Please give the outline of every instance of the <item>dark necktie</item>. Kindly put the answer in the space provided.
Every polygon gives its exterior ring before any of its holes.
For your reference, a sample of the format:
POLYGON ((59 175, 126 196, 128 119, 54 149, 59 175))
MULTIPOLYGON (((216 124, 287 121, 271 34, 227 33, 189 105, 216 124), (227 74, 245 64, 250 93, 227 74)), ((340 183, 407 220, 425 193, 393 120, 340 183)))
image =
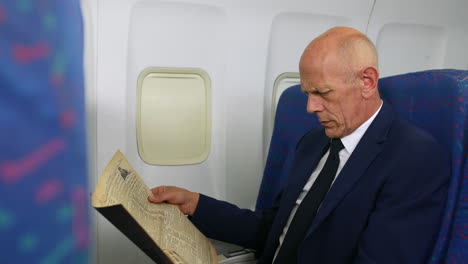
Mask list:
POLYGON ((344 147, 340 139, 332 139, 331 141, 330 152, 325 164, 319 175, 303 200, 298 208, 294 217, 289 227, 285 237, 274 263, 277 264, 282 264, 297 263, 297 252, 299 244, 303 241, 308 229, 312 223, 316 215, 318 209, 329 189, 335 177, 340 161, 338 153, 344 147))

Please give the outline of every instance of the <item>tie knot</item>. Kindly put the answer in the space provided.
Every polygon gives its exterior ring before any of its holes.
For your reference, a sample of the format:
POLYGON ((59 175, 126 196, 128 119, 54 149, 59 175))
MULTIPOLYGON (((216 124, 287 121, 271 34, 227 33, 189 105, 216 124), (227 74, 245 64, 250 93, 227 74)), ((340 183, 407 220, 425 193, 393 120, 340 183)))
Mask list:
POLYGON ((330 153, 333 155, 337 154, 338 152, 344 148, 344 146, 339 138, 333 138, 331 141, 330 153))

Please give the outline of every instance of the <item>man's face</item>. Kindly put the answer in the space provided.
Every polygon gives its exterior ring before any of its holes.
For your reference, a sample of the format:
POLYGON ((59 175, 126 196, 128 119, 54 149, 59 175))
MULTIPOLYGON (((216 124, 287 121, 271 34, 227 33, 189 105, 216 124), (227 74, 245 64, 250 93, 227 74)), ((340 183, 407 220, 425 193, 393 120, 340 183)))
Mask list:
POLYGON ((316 113, 320 122, 325 129, 326 135, 331 138, 341 138, 352 133, 360 125, 360 114, 362 98, 357 80, 344 71, 342 65, 334 63, 330 64, 322 61, 320 64, 312 65, 301 65, 300 69, 301 77, 302 89, 308 96, 307 111, 310 113, 316 113))

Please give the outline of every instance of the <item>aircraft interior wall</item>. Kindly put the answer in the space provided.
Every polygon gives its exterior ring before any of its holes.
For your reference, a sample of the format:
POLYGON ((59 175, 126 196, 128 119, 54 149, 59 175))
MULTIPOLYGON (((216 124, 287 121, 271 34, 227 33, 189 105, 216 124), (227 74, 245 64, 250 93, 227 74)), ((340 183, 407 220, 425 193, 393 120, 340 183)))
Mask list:
MULTIPOLYGON (((175 185, 193 190, 249 208, 254 207, 262 175, 272 129, 275 105, 282 91, 288 87, 299 82, 298 64, 301 53, 308 42, 330 27, 341 25, 354 27, 367 34, 376 44, 380 57, 381 77, 421 70, 447 68, 468 69, 468 31, 467 0, 438 1, 434 0, 334 0, 325 1, 311 0, 240 0, 236 1, 202 0, 165 1, 149 0, 81 0, 85 25, 85 66, 87 90, 87 107, 91 170, 90 189, 93 189, 99 175, 118 148, 123 152, 148 186, 175 185), (209 131, 201 130, 209 133, 209 153, 200 163, 181 165, 155 165, 144 161, 139 153, 138 140, 137 115, 140 110, 138 80, 144 69, 179 69, 183 75, 185 69, 201 69, 210 79, 210 88, 200 92, 211 96, 201 107, 209 110, 209 131)), ((147 257, 101 216, 94 215, 95 263, 153 263, 147 257)), ((187 103, 186 92, 173 97, 173 104, 184 110, 187 103)), ((154 113, 155 117, 162 113, 154 113)))

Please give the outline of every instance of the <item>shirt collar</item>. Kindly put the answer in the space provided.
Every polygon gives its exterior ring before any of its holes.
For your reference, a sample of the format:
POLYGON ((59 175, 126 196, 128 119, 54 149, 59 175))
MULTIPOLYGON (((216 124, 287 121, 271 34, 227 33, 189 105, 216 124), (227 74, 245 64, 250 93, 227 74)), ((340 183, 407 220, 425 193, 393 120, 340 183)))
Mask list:
POLYGON ((342 142, 345 148, 350 155, 354 150, 362 137, 381 109, 383 104, 382 100, 380 106, 378 109, 369 119, 362 124, 354 131, 350 134, 342 138, 341 139, 342 142))

